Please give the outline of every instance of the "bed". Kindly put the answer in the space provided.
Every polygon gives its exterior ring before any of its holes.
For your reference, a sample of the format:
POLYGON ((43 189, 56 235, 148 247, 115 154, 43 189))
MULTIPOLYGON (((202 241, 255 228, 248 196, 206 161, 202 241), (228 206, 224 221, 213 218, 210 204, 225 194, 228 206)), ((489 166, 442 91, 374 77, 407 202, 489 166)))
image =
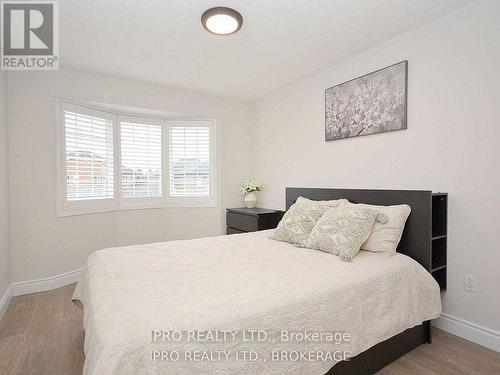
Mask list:
MULTIPOLYGON (((105 249, 93 253, 87 261, 73 297, 84 307, 85 351, 86 356, 84 374, 296 374, 371 373, 418 345, 430 340, 429 321, 440 316, 441 310, 439 287, 433 278, 413 256, 400 253, 393 256, 362 251, 348 264, 329 254, 269 239, 270 230, 251 233, 105 249), (189 340, 189 336, 201 332, 207 338, 210 332, 213 340, 189 340), (300 339, 310 332, 321 334, 321 341, 300 339), (328 333, 335 334, 335 340, 328 340, 328 333), (173 340, 175 332, 181 339, 173 340), (340 353, 351 358, 348 362, 340 353)), ((418 196, 408 193, 405 198, 412 207, 413 211, 401 243, 406 245, 409 235, 418 237, 419 219, 418 196)), ((315 199, 325 199, 325 189, 287 189, 287 209, 299 195, 315 199)), ((346 192, 329 189, 328 200, 346 192)), ((381 200, 364 198, 366 203, 385 204, 381 200)), ((397 203, 397 194, 389 194, 391 201, 386 204, 397 203)))

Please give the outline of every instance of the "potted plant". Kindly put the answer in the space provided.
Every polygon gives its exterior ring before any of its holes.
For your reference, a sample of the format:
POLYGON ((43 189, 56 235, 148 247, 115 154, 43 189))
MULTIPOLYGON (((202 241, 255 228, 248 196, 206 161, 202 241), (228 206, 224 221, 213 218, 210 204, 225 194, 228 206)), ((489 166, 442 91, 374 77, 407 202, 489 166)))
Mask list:
POLYGON ((259 182, 254 180, 247 180, 242 184, 241 189, 241 193, 244 197, 244 203, 247 208, 253 208, 256 206, 257 200, 257 196, 256 192, 261 191, 263 185, 259 182))

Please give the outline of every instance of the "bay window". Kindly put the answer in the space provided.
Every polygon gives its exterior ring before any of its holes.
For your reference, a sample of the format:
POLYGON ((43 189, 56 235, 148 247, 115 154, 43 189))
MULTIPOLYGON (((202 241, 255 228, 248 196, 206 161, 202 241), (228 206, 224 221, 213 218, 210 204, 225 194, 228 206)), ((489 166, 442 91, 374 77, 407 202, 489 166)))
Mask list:
POLYGON ((58 215, 63 216, 136 208, 175 207, 212 207, 216 205, 215 134, 215 125, 213 120, 204 119, 196 120, 189 119, 143 118, 128 116, 60 101, 58 107, 60 112, 58 124, 58 142, 60 146, 59 171, 59 180, 58 215))

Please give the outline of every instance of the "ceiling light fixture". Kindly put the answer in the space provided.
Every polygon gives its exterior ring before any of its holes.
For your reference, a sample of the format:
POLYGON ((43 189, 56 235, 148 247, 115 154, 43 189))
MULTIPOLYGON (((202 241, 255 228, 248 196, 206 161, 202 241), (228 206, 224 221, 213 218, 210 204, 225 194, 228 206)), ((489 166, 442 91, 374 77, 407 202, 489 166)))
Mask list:
POLYGON ((215 34, 220 35, 227 35, 232 34, 238 31, 241 27, 243 23, 243 19, 240 13, 233 9, 225 7, 215 7, 209 9, 205 11, 201 17, 201 21, 204 28, 208 31, 215 34))

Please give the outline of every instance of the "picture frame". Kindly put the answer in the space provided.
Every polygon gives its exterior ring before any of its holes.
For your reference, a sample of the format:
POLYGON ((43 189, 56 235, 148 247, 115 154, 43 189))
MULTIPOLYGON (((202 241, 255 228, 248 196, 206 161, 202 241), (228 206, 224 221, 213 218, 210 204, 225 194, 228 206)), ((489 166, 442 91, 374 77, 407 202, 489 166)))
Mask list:
POLYGON ((408 66, 408 60, 402 61, 330 87, 325 90, 325 142, 367 135, 407 129, 408 66))

